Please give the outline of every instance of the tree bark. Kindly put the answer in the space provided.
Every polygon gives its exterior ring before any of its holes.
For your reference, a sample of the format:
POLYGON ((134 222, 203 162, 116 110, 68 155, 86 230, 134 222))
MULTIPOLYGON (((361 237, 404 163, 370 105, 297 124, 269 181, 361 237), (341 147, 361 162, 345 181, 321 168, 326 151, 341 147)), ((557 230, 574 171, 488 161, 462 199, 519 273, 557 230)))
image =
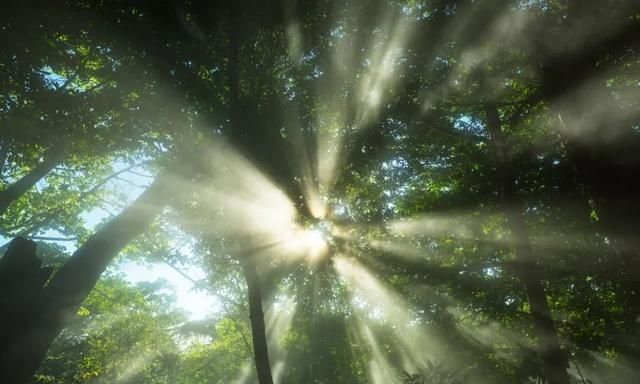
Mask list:
POLYGON ((252 328, 252 335, 254 355, 259 384, 273 384, 272 374, 270 365, 265 325, 264 316, 262 305, 262 296, 259 277, 255 263, 251 260, 246 259, 241 261, 244 275, 247 284, 251 326, 252 328))
POLYGON ((41 294, 41 301, 32 304, 38 309, 21 333, 15 335, 0 352, 0 383, 24 383, 36 372, 52 342, 62 330, 69 319, 74 316, 81 304, 93 288, 108 265, 123 247, 135 237, 142 233, 151 223, 171 196, 170 179, 169 174, 162 174, 156 178, 151 186, 130 206, 108 223, 101 228, 84 243, 52 278, 41 294))
POLYGON ((5 352, 13 342, 16 335, 23 333, 31 320, 37 313, 37 306, 33 304, 39 302, 45 284, 52 272, 52 267, 41 268, 42 261, 36 256, 36 243, 21 237, 16 237, 10 242, 6 252, 0 261, 0 292, 4 293, 0 298, 0 307, 2 311, 0 318, 0 361, 6 360, 5 352))
POLYGON ((569 380, 567 372, 568 364, 568 358, 565 352, 561 349, 548 304, 546 294, 537 260, 533 253, 516 187, 516 177, 506 158, 505 144, 501 128, 501 124, 496 104, 492 102, 485 102, 484 107, 488 131, 489 131, 497 160, 496 166, 498 175, 498 184, 504 200, 504 212, 511 226, 513 246, 515 251, 515 259, 514 267, 524 286, 530 307, 534 326, 534 331, 537 338, 537 352, 542 363, 543 373, 549 384, 568 384, 569 380))
POLYGON ((45 153, 44 160, 33 168, 28 173, 4 190, 0 192, 0 216, 4 214, 10 205, 12 203, 25 193, 50 172, 54 168, 59 164, 60 158, 60 151, 56 147, 45 153))
MULTIPOLYGON (((247 284, 254 357, 259 384, 273 384, 272 374, 270 364, 262 304, 262 296, 259 277, 255 263, 251 258, 251 254, 245 254, 240 261, 247 284)), ((240 93, 240 73, 239 62, 240 38, 239 23, 241 18, 239 6, 235 3, 231 3, 229 10, 231 22, 229 28, 229 60, 228 69, 230 114, 231 130, 231 138, 237 138, 243 132, 242 128, 243 120, 242 116, 244 112, 241 106, 240 93)))

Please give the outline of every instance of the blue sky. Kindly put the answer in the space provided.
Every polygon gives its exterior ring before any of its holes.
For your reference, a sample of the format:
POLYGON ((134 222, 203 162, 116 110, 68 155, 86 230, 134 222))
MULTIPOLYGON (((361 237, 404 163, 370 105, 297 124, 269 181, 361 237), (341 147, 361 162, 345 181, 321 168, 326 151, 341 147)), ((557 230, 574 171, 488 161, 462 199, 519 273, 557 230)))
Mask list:
MULTIPOLYGON (((204 291, 194 289, 193 282, 168 265, 160 263, 142 263, 125 260, 110 267, 110 271, 123 274, 125 278, 132 283, 145 282, 151 282, 164 278, 171 286, 176 297, 176 306, 188 313, 191 320, 201 319, 215 313, 221 309, 221 305, 218 299, 204 291)), ((145 177, 129 172, 125 172, 119 175, 120 179, 111 181, 105 186, 121 193, 127 198, 127 204, 133 202, 151 182, 152 178, 145 177)), ((109 218, 111 214, 118 214, 120 209, 109 205, 106 210, 102 208, 96 208, 83 214, 82 219, 88 229, 92 230, 99 223, 109 218)), ((196 267, 189 267, 189 269, 181 271, 192 279, 197 280, 204 278, 204 272, 196 267)), ((74 252, 76 248, 73 242, 65 242, 55 241, 70 253, 74 252)), ((128 167, 128 165, 114 161, 113 167, 114 171, 128 167)), ((61 234, 54 231, 48 231, 43 236, 61 236, 61 234)), ((0 236, 0 245, 7 243, 10 239, 0 236)), ((180 247, 181 252, 190 252, 189 247, 180 247)))

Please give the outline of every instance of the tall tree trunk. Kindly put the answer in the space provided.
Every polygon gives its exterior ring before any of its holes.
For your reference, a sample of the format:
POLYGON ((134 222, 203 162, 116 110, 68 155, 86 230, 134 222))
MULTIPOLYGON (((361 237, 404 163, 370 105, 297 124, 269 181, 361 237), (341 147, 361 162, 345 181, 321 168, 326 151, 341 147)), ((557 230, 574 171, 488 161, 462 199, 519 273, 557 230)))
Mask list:
POLYGON ((74 316, 81 304, 93 288, 108 265, 123 247, 147 228, 161 210, 163 206, 171 197, 171 180, 169 174, 162 174, 155 179, 153 183, 135 202, 107 224, 102 227, 83 244, 52 278, 42 292, 40 301, 30 305, 37 306, 36 314, 25 326, 23 332, 16 334, 0 353, 0 383, 24 383, 36 372, 52 342, 62 330, 69 319, 74 316))
MULTIPOLYGON (((251 259, 251 255, 247 254, 240 260, 245 278, 247 283, 254 356, 259 384, 274 384, 270 365, 262 302, 262 296, 259 278, 255 262, 251 259)), ((242 131, 242 119, 243 111, 240 98, 240 79, 239 56, 240 42, 241 38, 239 28, 241 18, 239 6, 233 2, 229 9, 231 22, 229 26, 229 61, 228 68, 230 115, 231 129, 231 137, 237 137, 242 131)))
POLYGON ((250 319, 252 330, 252 336, 254 356, 259 384, 273 384, 272 374, 270 365, 265 325, 264 316, 262 305, 262 294, 260 285, 260 281, 254 261, 249 259, 241 260, 244 275, 247 284, 250 315, 250 319))
POLYGON ((561 348, 548 305, 546 294, 537 260, 532 251, 529 237, 517 192, 515 175, 506 158, 505 144, 501 128, 501 124, 496 104, 492 102, 485 102, 484 106, 488 131, 489 131, 497 160, 498 184, 501 190, 504 201, 504 212, 510 224, 516 259, 514 265, 516 271, 523 283, 531 310, 535 333, 537 340, 537 352, 542 362, 544 375, 549 384, 568 384, 569 380, 567 372, 568 364, 568 357, 561 348))
POLYGON ((61 157, 60 149, 54 148, 46 153, 43 160, 25 175, 0 193, 0 215, 4 214, 10 205, 12 203, 25 193, 50 172, 54 168, 58 165, 61 157))

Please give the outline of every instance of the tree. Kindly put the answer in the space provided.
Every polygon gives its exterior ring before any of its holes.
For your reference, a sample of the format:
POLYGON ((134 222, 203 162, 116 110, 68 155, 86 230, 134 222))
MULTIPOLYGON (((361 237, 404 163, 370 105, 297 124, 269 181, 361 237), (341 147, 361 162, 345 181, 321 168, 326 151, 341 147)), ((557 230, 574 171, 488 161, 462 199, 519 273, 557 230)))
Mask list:
MULTIPOLYGON (((154 183, 132 205, 90 237, 56 273, 39 296, 36 306, 27 324, 21 324, 21 329, 10 333, 12 338, 3 342, 2 376, 4 382, 26 382, 34 373, 43 359, 50 345, 63 328, 69 316, 75 313, 94 286, 109 263, 128 242, 145 229, 160 211, 172 192, 171 185, 175 182, 166 174, 158 177, 154 183)), ((21 315, 17 312, 4 315, 8 319, 21 315)), ((22 302, 22 306, 31 305, 22 302)))
MULTIPOLYGON (((137 353, 157 343, 163 352, 126 380, 187 383, 248 381, 269 382, 468 382, 590 381, 635 382, 638 338, 635 234, 637 146, 637 5, 615 0, 594 4, 575 1, 401 1, 381 2, 285 1, 266 4, 171 0, 164 2, 102 2, 65 2, 36 9, 27 4, 13 4, 0 19, 0 26, 16 37, 1 47, 0 114, 0 201, 2 236, 76 240, 79 250, 48 279, 30 242, 16 239, 1 261, 6 272, 0 284, 25 288, 22 295, 6 295, 8 332, 1 334, 14 348, 2 355, 2 367, 29 360, 28 369, 14 372, 24 380, 51 348, 36 380, 123 380, 116 363, 129 347, 137 353), (103 274, 119 252, 138 260, 165 263, 222 303, 212 318, 194 322, 160 314, 155 286, 134 288, 103 274), (81 217, 123 192, 109 190, 122 172, 154 169, 154 165, 173 170, 168 178, 160 176, 138 201, 90 235, 81 217), (45 332, 34 349, 13 339, 39 328, 45 332), (115 292, 134 313, 129 317, 99 293, 115 292), (162 222, 149 225, 166 204, 162 222), (143 200, 153 201, 153 210, 142 210, 143 200), (42 297, 37 305, 24 305, 33 297, 42 297), (102 326, 101 318, 120 327, 102 326)), ((43 260, 52 249, 40 244, 38 254, 43 260)))

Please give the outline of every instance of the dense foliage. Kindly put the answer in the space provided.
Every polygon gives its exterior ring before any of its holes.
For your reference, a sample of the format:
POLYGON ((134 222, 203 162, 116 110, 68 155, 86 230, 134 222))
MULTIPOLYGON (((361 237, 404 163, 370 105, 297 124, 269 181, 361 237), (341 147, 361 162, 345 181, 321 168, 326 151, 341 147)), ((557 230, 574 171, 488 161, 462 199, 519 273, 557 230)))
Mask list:
POLYGON ((640 379, 640 44, 640 7, 635 1, 529 0, 293 1, 67 1, 8 2, 0 17, 0 235, 5 241, 0 267, 3 311, 0 338, 0 379, 30 377, 29 383, 510 383, 637 383, 640 379), (216 305, 196 320, 182 310, 168 280, 134 283, 125 266, 133 261, 173 269, 197 291, 214 298, 216 305), (37 261, 21 262, 34 252, 29 243, 8 242, 17 235, 38 242, 37 261), (34 368, 12 376, 12 361, 23 359, 27 355, 34 368), (26 270, 42 275, 42 281, 17 278, 26 270))

